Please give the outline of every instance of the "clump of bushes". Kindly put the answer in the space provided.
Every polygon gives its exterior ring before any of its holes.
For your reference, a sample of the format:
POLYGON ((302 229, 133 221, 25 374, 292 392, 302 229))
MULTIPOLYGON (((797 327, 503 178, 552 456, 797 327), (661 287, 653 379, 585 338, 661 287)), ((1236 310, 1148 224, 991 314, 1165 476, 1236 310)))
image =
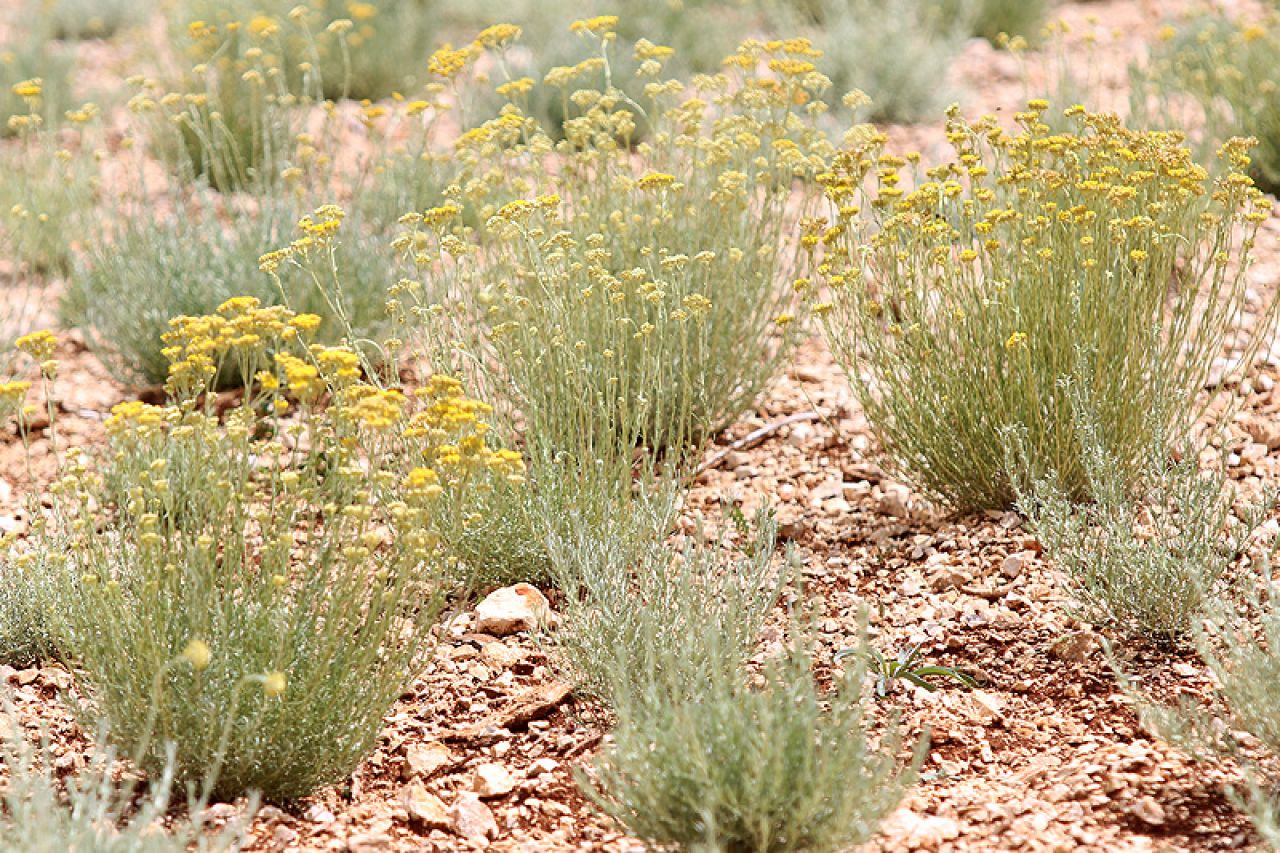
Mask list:
MULTIPOLYGON (((317 341, 334 344, 345 335, 363 338, 374 337, 384 319, 386 285, 395 261, 381 236, 349 223, 341 235, 318 251, 315 259, 336 268, 344 283, 340 294, 319 288, 310 271, 296 264, 284 264, 273 279, 259 268, 259 257, 288 240, 299 218, 294 204, 268 200, 254 210, 233 209, 224 217, 217 206, 196 200, 183 205, 183 214, 156 220, 148 215, 120 216, 119 231, 96 234, 63 299, 64 321, 83 329, 90 345, 117 378, 134 385, 158 385, 167 378, 169 367, 162 340, 172 317, 210 314, 224 301, 236 295, 254 296, 265 304, 287 303, 296 311, 321 317, 317 341)), ((225 385, 239 378, 227 364, 219 380, 225 385)))
POLYGON ((1121 480, 1132 484, 1156 433, 1178 442, 1200 408, 1197 399, 1231 330, 1247 365, 1271 326, 1272 309, 1250 303, 1244 273, 1257 228, 1270 204, 1246 175, 1248 141, 1234 140, 1221 150, 1224 174, 1216 180, 1194 160, 1175 133, 1131 131, 1113 117, 1070 108, 1075 130, 1054 135, 1042 120, 1048 102, 1033 101, 1012 135, 987 118, 971 124, 952 111, 946 126, 957 160, 920 174, 916 155, 904 158, 882 153, 880 136, 869 132, 862 144, 838 156, 822 179, 832 203, 831 223, 812 223, 807 235, 815 266, 831 293, 814 306, 882 444, 905 478, 940 501, 961 511, 1009 507, 1015 498, 1003 446, 1007 427, 1025 429, 1027 470, 1017 473, 1035 481, 1054 471, 1060 487, 1073 501, 1089 497, 1088 475, 1064 377, 1069 377, 1097 421, 1121 480), (1261 316, 1241 326, 1247 310, 1261 316))
POLYGON ((1189 635, 1209 604, 1221 598, 1223 575, 1244 552, 1269 508, 1265 501, 1238 517, 1233 510, 1234 495, 1224 470, 1201 472, 1193 447, 1178 448, 1180 460, 1171 460, 1167 443, 1157 440, 1132 483, 1108 450, 1106 435, 1081 405, 1076 414, 1076 428, 1090 503, 1077 506, 1052 478, 1033 484, 1019 496, 1018 504, 1044 548, 1071 579, 1082 617, 1166 644, 1178 643, 1189 635))
POLYGON ((1165 26, 1151 50, 1147 64, 1133 69, 1133 113, 1147 123, 1191 129, 1196 143, 1208 152, 1235 135, 1256 138, 1257 145, 1247 171, 1265 191, 1274 192, 1280 185, 1280 83, 1272 57, 1280 44, 1280 15, 1273 12, 1258 20, 1232 16, 1219 9, 1206 9, 1174 25, 1165 26))
MULTIPOLYGON (((88 723, 107 723, 112 741, 153 774, 163 771, 171 743, 174 779, 220 799, 255 790, 271 801, 302 796, 351 772, 373 743, 383 716, 425 659, 442 609, 460 571, 453 548, 480 506, 469 497, 523 484, 521 455, 491 445, 483 419, 488 407, 463 395, 458 381, 438 375, 412 396, 378 381, 378 368, 347 344, 331 347, 309 342, 321 319, 237 296, 208 316, 175 318, 167 338, 169 404, 121 403, 106 424, 108 443, 99 451, 67 451, 67 470, 52 488, 53 516, 39 540, 41 556, 58 584, 53 632, 89 701, 81 709, 88 723), (219 419, 209 389, 228 363, 247 385, 242 401, 219 419)), ((333 218, 321 210, 309 223, 308 240, 282 252, 320 251, 334 236, 333 218)), ((48 373, 54 365, 35 353, 48 373)))

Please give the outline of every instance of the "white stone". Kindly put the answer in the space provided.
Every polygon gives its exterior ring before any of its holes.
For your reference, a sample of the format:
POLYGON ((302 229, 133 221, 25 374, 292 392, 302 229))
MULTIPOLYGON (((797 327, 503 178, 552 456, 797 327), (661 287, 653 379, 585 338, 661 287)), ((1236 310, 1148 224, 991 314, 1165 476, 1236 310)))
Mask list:
POLYGON ((449 816, 452 830, 457 834, 474 842, 484 843, 498 835, 499 827, 491 810, 474 793, 465 792, 458 795, 449 811, 449 816))
POLYGON ((475 632, 503 636, 533 629, 548 623, 551 617, 549 602, 541 592, 529 584, 520 583, 513 586, 501 588, 488 595, 475 609, 475 632))
POLYGON ((515 781, 511 773, 502 765, 494 763, 486 763, 478 766, 474 769, 471 788, 480 798, 488 798, 504 796, 514 789, 515 781))

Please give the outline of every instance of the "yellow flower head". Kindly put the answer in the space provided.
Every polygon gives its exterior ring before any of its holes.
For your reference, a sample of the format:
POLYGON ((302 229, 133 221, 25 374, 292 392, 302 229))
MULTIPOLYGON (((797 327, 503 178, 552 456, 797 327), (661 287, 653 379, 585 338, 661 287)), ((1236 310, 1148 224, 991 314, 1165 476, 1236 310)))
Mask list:
POLYGON ((275 698, 283 695, 287 688, 287 678, 284 672, 274 671, 265 674, 263 678, 263 689, 264 695, 270 698, 275 698))
POLYGON ((482 48, 502 48, 519 39, 522 33, 522 29, 515 25, 507 23, 501 23, 487 27, 476 36, 474 43, 482 48))
POLYGON ((592 33, 598 35, 603 35, 614 30, 619 20, 617 16, 603 15, 585 19, 580 19, 573 22, 570 26, 570 31, 576 33, 592 33))
POLYGON ((15 346, 21 351, 29 355, 37 362, 45 362, 52 357, 57 345, 57 338, 50 330, 40 330, 20 337, 15 342, 15 346))
POLYGON ((198 639, 192 639, 184 649, 181 656, 189 662, 195 671, 200 672, 207 668, 211 660, 211 650, 206 643, 198 639))

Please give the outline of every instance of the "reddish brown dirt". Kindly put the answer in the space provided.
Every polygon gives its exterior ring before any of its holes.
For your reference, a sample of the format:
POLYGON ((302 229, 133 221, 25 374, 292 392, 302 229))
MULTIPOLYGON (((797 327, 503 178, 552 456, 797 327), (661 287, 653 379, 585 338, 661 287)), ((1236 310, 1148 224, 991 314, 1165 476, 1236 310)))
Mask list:
MULTIPOLYGON (((1248 823, 1227 802, 1223 788, 1235 780, 1230 767, 1197 763, 1143 732, 1099 645, 1100 635, 1064 612, 1064 584, 1013 515, 953 519, 936 511, 880 469, 868 427, 824 344, 809 341, 753 414, 719 436, 718 447, 779 418, 813 409, 822 419, 782 429, 751 450, 733 452, 698 478, 686 512, 716 515, 721 499, 774 506, 802 559, 805 594, 821 602, 820 653, 823 658, 857 640, 859 604, 870 605, 872 639, 885 653, 919 641, 930 661, 966 669, 981 681, 978 690, 898 688, 883 702, 902 711, 909 732, 932 734, 923 778, 867 850, 1213 850, 1240 848, 1254 842, 1248 823)), ((570 696, 527 723, 502 725, 517 703, 551 695, 557 688, 544 651, 522 636, 501 639, 472 634, 465 615, 454 624, 432 663, 391 712, 375 749, 348 782, 285 808, 264 807, 253 822, 253 850, 460 850, 468 843, 446 830, 426 830, 412 822, 400 798, 408 782, 419 781, 447 804, 468 788, 477 763, 500 762, 519 780, 511 793, 488 801, 501 830, 493 850, 634 850, 642 847, 591 809, 572 779, 607 736, 608 722, 597 709, 570 696), (446 744, 450 758, 430 775, 414 778, 405 758, 410 748, 433 742, 446 744)), ((1185 4, 1152 0, 1064 3, 1060 14, 1072 24, 1065 54, 1078 62, 1088 55, 1081 34, 1093 30, 1101 37, 1090 58, 1102 88, 1123 103, 1124 69, 1154 31, 1159 13, 1185 4)), ((105 413, 129 395, 69 333, 59 354, 62 366, 55 397, 62 445, 100 442, 105 413)), ((83 765, 89 744, 56 698, 70 677, 57 667, 22 672, 0 667, 25 724, 44 723, 68 769, 83 765)), ((1016 110, 1026 95, 1018 60, 975 41, 953 69, 967 112, 1016 110)), ((0 433, 0 527, 23 526, 22 497, 47 485, 54 469, 44 429, 32 432, 30 471, 16 433, 0 433)), ((1211 678, 1195 656, 1119 643, 1116 654, 1145 687, 1160 695, 1207 693, 1211 678)), ((1268 365, 1235 432, 1272 424, 1280 407, 1280 370, 1268 365)), ((1259 262, 1251 273, 1259 290, 1272 290, 1280 276, 1280 229, 1272 225, 1259 241, 1259 262)), ((940 156, 943 140, 937 127, 889 128, 894 146, 940 156)), ((1277 481, 1280 451, 1266 451, 1233 469, 1250 486, 1277 481)), ((119 55, 95 44, 91 60, 108 68, 119 55)), ((234 805, 214 807, 214 817, 235 814, 234 805)))

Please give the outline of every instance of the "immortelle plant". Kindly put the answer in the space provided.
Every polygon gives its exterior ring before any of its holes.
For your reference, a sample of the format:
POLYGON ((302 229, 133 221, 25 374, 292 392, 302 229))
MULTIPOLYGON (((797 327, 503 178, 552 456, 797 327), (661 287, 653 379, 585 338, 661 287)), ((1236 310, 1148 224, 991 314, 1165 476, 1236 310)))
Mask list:
POLYGON ((1236 510, 1236 493, 1223 466, 1201 472, 1194 446, 1171 447, 1158 433, 1133 482, 1111 456, 1104 433, 1082 403, 1078 401, 1075 426, 1091 503, 1074 504, 1051 476, 1036 483, 1019 484, 1017 505, 1048 554, 1072 581, 1076 607, 1084 618, 1168 645, 1187 640, 1208 606, 1228 592, 1223 577, 1248 549, 1275 496, 1236 510))
POLYGON ((1262 188, 1272 193, 1280 184, 1280 75, 1272 59, 1280 45, 1280 12, 1273 10, 1257 18, 1227 14, 1224 10, 1206 7, 1195 14, 1162 28, 1145 64, 1131 68, 1133 113, 1147 123, 1194 128, 1194 142, 1208 150, 1233 136, 1252 136, 1258 140, 1255 156, 1248 170, 1262 188))
POLYGON ((1241 365, 1248 366, 1273 324, 1274 306, 1254 304, 1245 284, 1255 233, 1271 205, 1241 170, 1248 166, 1248 140, 1232 140, 1220 151, 1225 173, 1216 179, 1194 161, 1177 133, 1128 131, 1116 117, 1069 108, 1075 130, 1052 135, 1042 120, 1049 104, 1033 100, 1009 133, 991 116, 970 124, 953 107, 946 125, 956 160, 913 176, 902 173, 919 158, 886 154, 876 133, 838 156, 821 180, 833 205, 832 222, 815 225, 805 238, 828 292, 815 307, 881 442, 906 479, 958 511, 1009 507, 1015 499, 1002 445, 1009 426, 1024 429, 1026 470, 1017 473, 1034 481, 1054 472, 1060 487, 1073 501, 1089 497, 1088 477, 1069 396, 1059 380, 1069 376, 1099 425, 1114 465, 1130 483, 1157 433, 1177 442, 1199 410, 1198 399, 1231 332, 1241 365))
MULTIPOLYGON (((469 515, 468 492, 521 480, 520 455, 490 446, 485 437, 484 405, 463 395, 457 382, 441 375, 412 394, 376 383, 353 348, 304 345, 318 318, 244 298, 231 299, 210 316, 177 318, 168 339, 170 403, 123 402, 113 410, 102 450, 66 452, 66 471, 51 489, 53 507, 35 542, 61 580, 53 622, 58 641, 88 700, 81 709, 88 722, 108 724, 112 742, 153 774, 166 767, 166 744, 173 744, 174 779, 220 799, 255 790, 271 801, 300 797, 351 772, 373 743, 385 713, 423 662, 454 579, 449 543, 469 515), (235 363, 249 382, 244 396, 219 422, 210 388, 222 362, 235 363)), ((317 225, 312 241, 326 240, 325 226, 317 225)))
MULTIPOLYGON (((522 110, 536 82, 523 77, 498 87, 512 101, 501 116, 462 135, 453 154, 465 170, 443 205, 404 217, 405 232, 396 243, 414 274, 393 289, 393 305, 444 363, 468 374, 487 396, 523 419, 525 440, 555 451, 646 446, 679 451, 738 415, 760 392, 798 335, 801 316, 792 275, 800 253, 794 225, 821 202, 808 187, 833 149, 817 125, 826 108, 818 96, 829 85, 813 64, 819 53, 805 41, 749 42, 726 61, 728 72, 695 78, 693 87, 660 77, 669 49, 642 40, 634 49, 647 98, 642 106, 612 84, 608 68, 616 19, 608 16, 577 22, 570 29, 597 43, 600 54, 574 67, 552 69, 544 83, 559 90, 566 106, 565 138, 557 143, 522 110), (465 228, 459 214, 470 203, 487 223, 478 235, 465 228), (604 88, 577 88, 581 75, 605 69, 604 88), (633 147, 628 141, 643 124, 645 139, 633 147)), ((503 24, 485 31, 468 49, 438 53, 432 64, 442 76, 458 76, 481 48, 495 51, 500 65, 519 28, 503 24)))
POLYGON ((617 722, 610 744, 595 762, 593 774, 581 773, 578 778, 591 800, 635 835, 654 845, 709 851, 837 851, 867 841, 909 785, 924 753, 920 747, 910 763, 900 760, 901 735, 892 721, 876 737, 866 716, 866 671, 861 662, 836 678, 833 690, 822 690, 814 683, 812 642, 801 631, 752 678, 743 670, 737 640, 721 634, 711 620, 682 629, 679 653, 664 661, 612 657, 619 682, 610 691, 617 722))
POLYGON ((166 820, 172 801, 174 779, 167 770, 144 786, 118 762, 118 755, 110 746, 95 748, 88 767, 60 779, 55 767, 55 755, 48 737, 43 734, 39 748, 28 741, 16 715, 7 703, 0 720, 0 762, 6 769, 6 784, 0 795, 0 853, 61 853, 70 849, 90 853, 217 853, 240 850, 245 840, 248 820, 256 806, 251 800, 243 815, 218 832, 208 828, 200 813, 203 803, 191 802, 187 818, 166 820))

